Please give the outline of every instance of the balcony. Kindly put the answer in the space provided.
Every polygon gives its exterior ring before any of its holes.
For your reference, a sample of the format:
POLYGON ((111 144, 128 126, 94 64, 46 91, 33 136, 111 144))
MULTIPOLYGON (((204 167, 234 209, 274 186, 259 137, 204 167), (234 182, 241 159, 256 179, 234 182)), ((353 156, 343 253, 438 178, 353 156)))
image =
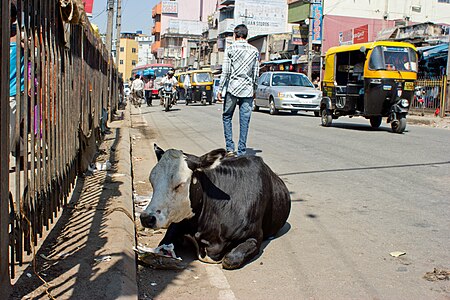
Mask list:
POLYGON ((216 40, 218 35, 218 30, 216 29, 209 29, 208 34, 208 39, 209 41, 214 40, 216 40))
POLYGON ((234 33, 233 32, 235 25, 235 20, 230 18, 231 19, 225 19, 219 22, 218 27, 218 34, 230 33, 234 33))
POLYGON ((161 33, 161 22, 156 22, 152 29, 152 35, 155 35, 157 33, 161 33))
POLYGON ((151 52, 153 53, 157 53, 159 48, 161 47, 161 41, 156 41, 152 44, 151 48, 151 52))
POLYGON ((157 5, 153 7, 152 12, 152 18, 155 18, 157 14, 158 15, 161 15, 162 13, 162 4, 160 3, 158 4, 157 5))

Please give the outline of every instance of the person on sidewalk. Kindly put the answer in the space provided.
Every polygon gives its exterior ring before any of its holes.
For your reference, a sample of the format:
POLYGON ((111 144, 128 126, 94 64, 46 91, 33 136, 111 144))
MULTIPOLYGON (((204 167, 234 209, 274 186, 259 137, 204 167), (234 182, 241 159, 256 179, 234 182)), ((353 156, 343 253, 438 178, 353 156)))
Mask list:
POLYGON ((144 86, 144 92, 147 105, 148 106, 152 106, 152 90, 154 86, 154 81, 152 75, 149 75, 144 86))
POLYGON ((144 82, 140 79, 140 75, 136 74, 135 76, 135 80, 133 80, 131 87, 131 93, 133 96, 134 104, 140 106, 142 100, 144 96, 143 89, 144 91, 144 82))
POLYGON ((221 77, 218 92, 218 100, 222 102, 222 97, 225 97, 222 116, 226 146, 227 156, 234 156, 235 146, 232 133, 232 119, 236 105, 239 105, 239 114, 240 132, 237 153, 238 157, 246 153, 246 143, 254 96, 259 70, 259 53, 257 49, 246 41, 248 34, 248 28, 243 24, 235 26, 234 33, 235 42, 226 49, 224 57, 221 77))

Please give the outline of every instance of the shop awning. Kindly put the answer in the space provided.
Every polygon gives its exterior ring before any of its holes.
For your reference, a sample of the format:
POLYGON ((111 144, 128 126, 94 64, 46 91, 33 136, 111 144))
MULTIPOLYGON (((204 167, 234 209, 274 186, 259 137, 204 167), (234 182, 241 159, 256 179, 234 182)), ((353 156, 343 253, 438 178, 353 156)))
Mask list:
POLYGON ((426 60, 429 59, 437 57, 447 56, 448 54, 448 50, 449 44, 447 43, 444 43, 436 45, 423 47, 416 48, 421 55, 422 59, 426 60))

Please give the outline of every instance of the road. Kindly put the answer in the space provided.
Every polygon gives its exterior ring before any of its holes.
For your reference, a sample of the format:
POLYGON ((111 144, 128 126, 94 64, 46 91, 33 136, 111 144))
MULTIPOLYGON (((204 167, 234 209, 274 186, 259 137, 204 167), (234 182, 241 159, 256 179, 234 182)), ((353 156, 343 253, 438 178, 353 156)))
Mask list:
MULTIPOLYGON (((139 266, 140 297, 159 299, 415 299, 450 299, 450 281, 428 281, 422 277, 437 268, 450 271, 450 130, 407 125, 405 134, 392 134, 389 125, 385 123, 377 130, 371 129, 368 121, 361 118, 342 118, 333 122, 333 128, 320 127, 320 119, 309 113, 270 115, 266 110, 252 114, 248 144, 248 154, 261 156, 270 167, 283 178, 292 194, 292 209, 288 222, 279 237, 265 243, 261 255, 254 261, 238 271, 226 271, 215 265, 209 265, 190 260, 189 267, 182 272, 154 270, 139 266), (393 257, 389 254, 394 251, 407 252, 403 256, 393 257)), ((151 149, 154 142, 163 148, 174 148, 198 155, 224 146, 220 104, 205 107, 198 105, 186 106, 181 102, 173 111, 165 112, 159 107, 132 108, 132 119, 134 184, 137 194, 148 194, 151 188, 148 182, 148 174, 154 163, 154 155, 151 149)), ((149 240, 151 246, 155 246, 162 236, 155 234, 149 240)), ((236 114, 233 135, 238 136, 238 119, 236 114)))

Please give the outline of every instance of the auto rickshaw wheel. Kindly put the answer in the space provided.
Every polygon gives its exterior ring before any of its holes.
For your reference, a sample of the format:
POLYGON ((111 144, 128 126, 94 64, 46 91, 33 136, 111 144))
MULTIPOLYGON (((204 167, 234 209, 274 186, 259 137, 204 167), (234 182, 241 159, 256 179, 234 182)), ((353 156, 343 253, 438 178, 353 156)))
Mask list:
POLYGON ((314 111, 314 115, 315 117, 319 117, 320 116, 320 112, 316 111, 314 111))
POLYGON ((321 111, 321 120, 322 126, 327 127, 331 126, 333 118, 331 112, 327 109, 326 108, 321 111))
POLYGON ((278 114, 278 109, 276 109, 273 98, 271 97, 269 101, 269 112, 271 115, 275 115, 278 114))
POLYGON ((372 128, 377 128, 381 125, 382 121, 382 117, 380 116, 373 116, 371 117, 370 118, 370 123, 372 128))
POLYGON ((398 119, 391 122, 391 127, 393 132, 396 133, 403 133, 406 128, 406 116, 404 115, 398 115, 398 119))

